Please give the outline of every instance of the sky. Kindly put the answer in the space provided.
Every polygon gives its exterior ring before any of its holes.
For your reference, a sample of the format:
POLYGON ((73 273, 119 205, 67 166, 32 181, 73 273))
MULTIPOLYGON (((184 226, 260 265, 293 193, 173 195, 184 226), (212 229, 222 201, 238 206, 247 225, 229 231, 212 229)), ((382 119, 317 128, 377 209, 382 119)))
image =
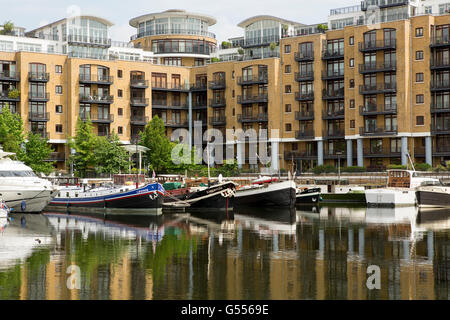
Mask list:
POLYGON ((0 14, 0 24, 9 20, 18 26, 25 27, 27 31, 77 13, 98 16, 111 21, 114 25, 111 29, 111 39, 117 41, 129 41, 131 35, 136 34, 136 29, 128 25, 130 19, 144 14, 164 11, 170 9, 183 9, 190 12, 207 14, 216 18, 217 23, 208 30, 216 34, 216 38, 220 42, 229 38, 243 35, 243 30, 236 25, 249 17, 257 15, 270 15, 306 24, 312 24, 326 22, 330 9, 356 5, 360 4, 360 0, 286 0, 282 1, 270 0, 229 0, 223 1, 199 0, 166 0, 162 1, 140 0, 35 0, 0 0, 2 7, 0 14))

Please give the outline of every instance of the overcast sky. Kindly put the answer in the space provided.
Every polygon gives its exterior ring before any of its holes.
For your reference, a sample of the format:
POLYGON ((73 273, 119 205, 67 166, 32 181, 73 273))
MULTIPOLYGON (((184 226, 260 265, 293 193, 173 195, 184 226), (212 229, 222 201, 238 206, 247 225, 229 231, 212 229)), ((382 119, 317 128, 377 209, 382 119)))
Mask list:
POLYGON ((200 0, 164 0, 160 1, 142 0, 20 0, 0 0, 2 7, 0 14, 0 24, 10 19, 16 25, 24 27, 30 30, 68 16, 75 12, 98 16, 110 21, 115 24, 111 29, 111 39, 119 41, 129 41, 131 35, 137 30, 129 26, 129 19, 145 14, 163 11, 170 9, 182 9, 193 12, 207 14, 216 18, 217 24, 211 27, 210 31, 216 34, 218 40, 222 41, 232 37, 243 35, 243 30, 236 25, 243 20, 256 15, 271 15, 307 24, 326 22, 330 9, 360 4, 360 0, 286 0, 282 1, 270 0, 228 0, 222 1, 200 0))

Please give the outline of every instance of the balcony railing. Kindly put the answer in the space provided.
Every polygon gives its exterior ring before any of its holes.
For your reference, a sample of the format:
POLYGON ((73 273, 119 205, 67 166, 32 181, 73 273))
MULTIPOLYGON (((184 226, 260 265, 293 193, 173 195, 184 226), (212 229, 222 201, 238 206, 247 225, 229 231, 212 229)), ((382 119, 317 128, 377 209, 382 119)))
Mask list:
POLYGON ((360 85, 359 88, 359 92, 364 95, 367 94, 391 93, 395 93, 397 89, 396 87, 396 83, 377 83, 379 84, 371 85, 360 85))
POLYGON ((322 99, 326 100, 333 99, 343 99, 344 97, 345 92, 344 88, 341 88, 336 90, 332 89, 323 89, 322 99))
POLYGON ((174 91, 189 91, 189 86, 185 83, 180 83, 176 82, 172 83, 152 82, 152 89, 155 90, 174 91))
POLYGON ((38 101, 45 102, 49 100, 50 98, 50 94, 47 92, 36 92, 30 91, 29 94, 29 100, 32 101, 38 101))
POLYGON ((446 36, 436 36, 431 38, 431 42, 430 46, 433 47, 445 47, 450 46, 450 37, 446 36))
POLYGON ((14 81, 16 82, 20 81, 20 72, 10 71, 1 71, 0 74, 0 81, 14 81))
POLYGON ((337 71, 332 70, 324 71, 322 73, 322 80, 331 80, 340 79, 344 78, 344 69, 337 71))
POLYGON ((34 82, 48 82, 50 77, 49 73, 41 72, 29 72, 28 75, 28 80, 34 82))
POLYGON ((396 114, 397 112, 397 106, 396 104, 390 105, 385 105, 381 104, 381 105, 372 104, 368 104, 364 106, 360 106, 359 111, 360 109, 360 115, 365 116, 375 115, 392 114, 396 114))
POLYGON ((365 148, 363 149, 363 153, 364 157, 369 157, 367 158, 373 157, 377 157, 375 158, 382 157, 399 157, 401 154, 401 150, 398 148, 380 147, 382 148, 365 148))
POLYGON ((340 128, 336 128, 332 130, 324 130, 323 133, 323 138, 326 139, 341 139, 345 138, 345 129, 340 128))
POLYGON ((111 39, 95 37, 86 36, 78 35, 69 35, 67 38, 68 43, 71 44, 71 43, 78 44, 83 44, 92 46, 107 47, 111 47, 111 39))
POLYGON ((149 86, 149 81, 144 79, 135 78, 131 78, 130 85, 132 88, 143 89, 150 87, 149 86))
POLYGON ((244 48, 247 47, 253 47, 268 44, 273 43, 271 42, 279 43, 280 39, 280 36, 276 35, 270 35, 272 36, 268 36, 249 38, 245 38, 243 46, 244 48))
POLYGON ((295 52, 294 57, 295 61, 299 62, 306 61, 313 61, 314 59, 314 51, 306 51, 304 52, 295 52))
POLYGON ((130 123, 133 125, 145 125, 149 122, 149 118, 148 116, 140 115, 134 115, 132 114, 130 118, 130 123))
POLYGON ((340 119, 344 119, 345 115, 345 110, 343 109, 339 110, 323 110, 322 115, 322 119, 325 120, 340 119))
POLYGON ((225 79, 223 79, 219 80, 209 81, 208 86, 210 90, 223 89, 227 88, 226 87, 226 83, 225 79))
POLYGON ((207 89, 207 83, 205 82, 198 82, 194 84, 193 84, 190 89, 192 91, 206 91, 207 89))
POLYGON ((268 102, 268 94, 258 94, 260 95, 248 96, 240 96, 239 94, 237 101, 240 104, 244 104, 261 103, 268 102))
POLYGON ((210 99, 209 102, 209 106, 212 107, 225 107, 226 105, 226 100, 225 98, 221 98, 219 99, 210 99))
POLYGON ((267 84, 268 82, 268 77, 267 73, 262 75, 243 76, 239 76, 237 81, 238 85, 242 85, 261 84, 267 84))
POLYGON ((433 155, 438 156, 446 156, 450 155, 450 145, 439 145, 434 148, 433 149, 433 155))
POLYGON ((440 70, 449 69, 450 67, 450 59, 447 58, 443 59, 436 59, 432 58, 430 62, 430 66, 432 70, 440 70))
POLYGON ((188 121, 174 120, 169 119, 164 122, 164 123, 166 127, 187 128, 189 125, 188 121))
POLYGON ((224 116, 216 116, 218 117, 213 117, 209 118, 209 124, 212 126, 221 126, 226 124, 226 117, 224 116))
POLYGON ((323 52, 322 57, 323 60, 327 60, 342 59, 344 58, 344 49, 338 50, 340 49, 333 50, 329 49, 325 49, 323 52))
POLYGON ((450 134, 450 126, 448 125, 437 124, 433 122, 432 122, 430 127, 431 129, 431 133, 434 134, 450 134))
POLYGON ((185 35, 204 36, 215 39, 216 38, 215 34, 210 32, 190 29, 183 29, 173 28, 175 29, 153 30, 144 32, 134 35, 130 38, 132 41, 143 37, 158 35, 185 35))
POLYGON ((246 115, 238 114, 238 122, 242 123, 249 122, 267 122, 268 120, 268 114, 266 113, 262 113, 260 114, 255 115, 257 116, 250 115, 246 115))
POLYGON ((295 75, 295 81, 299 82, 304 81, 313 81, 314 79, 314 73, 313 71, 310 71, 306 72, 296 72, 295 75))
POLYGON ((382 72, 391 72, 396 70, 396 62, 380 63, 373 62, 369 63, 359 64, 359 72, 363 74, 369 73, 382 72))
POLYGON ((295 112, 295 119, 300 121, 305 120, 313 120, 314 118, 314 110, 309 110, 311 111, 299 111, 295 112))
POLYGON ((113 76, 106 75, 92 74, 80 74, 79 77, 79 81, 80 83, 89 84, 98 84, 109 85, 113 84, 114 80, 113 76))
POLYGON ((310 91, 308 92, 295 92, 295 100, 298 101, 310 101, 314 100, 314 91, 310 91))
POLYGON ((0 101, 4 101, 19 102, 20 100, 20 95, 17 97, 10 97, 10 94, 11 90, 9 91, 0 91, 0 101))
POLYGON ((179 103, 171 101, 173 102, 170 104, 165 100, 152 100, 152 108, 157 109, 171 109, 178 110, 187 109, 188 107, 187 103, 183 103, 179 102, 179 103))
POLYGON ((46 122, 50 120, 50 113, 48 112, 29 112, 29 121, 44 121, 46 122))
POLYGON ((84 121, 88 120, 88 118, 94 123, 110 123, 114 121, 114 115, 112 114, 100 114, 90 113, 92 114, 87 113, 83 113, 79 115, 80 119, 84 121))
POLYGON ((34 130, 30 131, 33 133, 41 136, 41 138, 48 139, 50 138, 50 136, 49 132, 41 131, 32 131, 34 130))
POLYGON ((284 157, 285 161, 297 160, 304 159, 314 159, 318 157, 317 151, 285 151, 284 153, 284 157))
POLYGON ((438 81, 436 80, 432 80, 430 83, 431 92, 432 91, 445 91, 450 90, 450 80, 442 80, 438 81))
POLYGON ((374 127, 370 126, 368 127, 360 127, 360 135, 363 136, 381 136, 392 135, 396 135, 398 131, 397 127, 389 127, 391 128, 383 127, 374 127))
POLYGON ((314 139, 315 135, 314 129, 312 128, 305 128, 304 130, 300 130, 295 132, 295 138, 298 140, 307 140, 314 139))
POLYGON ((112 104, 114 101, 114 97, 110 95, 104 95, 100 96, 96 95, 92 95, 80 94, 79 97, 80 103, 99 104, 112 104))
POLYGON ((149 100, 148 98, 140 97, 134 97, 130 98, 130 105, 133 106, 137 107, 138 106, 142 106, 144 107, 149 105, 149 100))
POLYGON ((346 159, 347 157, 346 147, 342 150, 329 150, 325 149, 324 152, 324 159, 346 159))
POLYGON ((374 51, 381 50, 385 50, 396 49, 396 40, 394 39, 386 39, 384 40, 365 41, 359 43, 359 50, 362 52, 374 51))
POLYGON ((63 152, 52 152, 47 160, 48 161, 65 161, 65 153, 63 152))

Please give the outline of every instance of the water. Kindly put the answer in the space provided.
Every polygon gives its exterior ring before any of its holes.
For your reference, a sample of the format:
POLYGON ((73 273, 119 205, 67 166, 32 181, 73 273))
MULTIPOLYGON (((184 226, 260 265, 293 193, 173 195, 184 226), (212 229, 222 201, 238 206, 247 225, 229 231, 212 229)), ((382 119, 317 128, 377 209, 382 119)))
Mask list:
POLYGON ((293 210, 256 210, 232 213, 168 214, 158 217, 136 217, 89 215, 45 213, 41 215, 14 214, 11 222, 0 230, 0 299, 430 299, 450 299, 450 210, 419 212, 414 208, 392 209, 341 208, 325 207, 319 208, 305 208, 293 210), (380 289, 368 289, 368 266, 378 266, 380 271, 380 289), (79 266, 79 272, 71 274, 70 265, 79 266))

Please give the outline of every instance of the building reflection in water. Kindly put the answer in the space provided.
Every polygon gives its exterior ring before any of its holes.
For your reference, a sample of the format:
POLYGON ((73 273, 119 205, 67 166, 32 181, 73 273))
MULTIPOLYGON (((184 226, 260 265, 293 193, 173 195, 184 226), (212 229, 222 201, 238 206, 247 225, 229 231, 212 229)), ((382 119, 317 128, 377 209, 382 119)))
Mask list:
POLYGON ((450 272, 448 264, 450 212, 446 210, 420 212, 411 208, 382 209, 362 208, 307 207, 290 210, 247 210, 226 214, 173 214, 160 217, 116 217, 106 219, 102 216, 48 214, 37 216, 24 215, 28 222, 23 227, 20 222, 22 215, 17 215, 1 233, 0 270, 0 299, 266 299, 450 299, 448 283, 450 272), (378 290, 371 290, 365 285, 368 278, 367 268, 372 265, 380 266, 382 287, 378 290), (67 268, 73 264, 81 268, 80 289, 67 289, 67 268))

